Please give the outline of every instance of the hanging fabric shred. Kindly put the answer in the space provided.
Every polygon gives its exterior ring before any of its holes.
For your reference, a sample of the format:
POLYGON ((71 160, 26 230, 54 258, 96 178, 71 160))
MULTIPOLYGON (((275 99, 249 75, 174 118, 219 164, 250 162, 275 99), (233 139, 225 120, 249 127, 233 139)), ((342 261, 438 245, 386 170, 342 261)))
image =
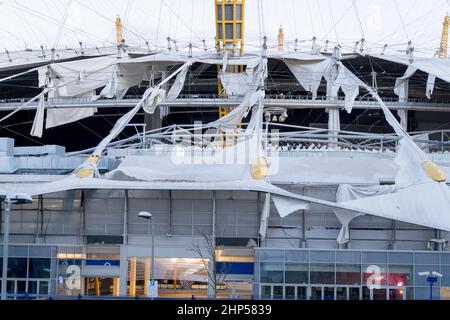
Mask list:
POLYGON ((42 138, 44 125, 45 104, 45 95, 42 95, 39 100, 39 101, 35 117, 31 131, 30 135, 37 137, 42 138))

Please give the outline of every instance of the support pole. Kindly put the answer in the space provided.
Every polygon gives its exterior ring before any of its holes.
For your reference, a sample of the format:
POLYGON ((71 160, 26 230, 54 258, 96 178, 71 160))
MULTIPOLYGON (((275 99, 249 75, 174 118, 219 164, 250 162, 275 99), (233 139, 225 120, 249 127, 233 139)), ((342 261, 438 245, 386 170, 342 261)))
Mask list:
POLYGON ((3 265, 2 273, 1 296, 1 300, 7 300, 7 276, 8 264, 9 242, 9 233, 10 217, 11 201, 6 201, 4 220, 3 241, 3 254, 2 267, 3 265))

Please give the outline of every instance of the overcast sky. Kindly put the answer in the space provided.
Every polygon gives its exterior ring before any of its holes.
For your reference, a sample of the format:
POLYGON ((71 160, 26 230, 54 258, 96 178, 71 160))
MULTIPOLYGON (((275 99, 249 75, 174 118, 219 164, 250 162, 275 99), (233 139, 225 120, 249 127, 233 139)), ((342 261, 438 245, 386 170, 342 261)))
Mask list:
MULTIPOLYGON (((0 0, 0 49, 22 50, 26 47, 35 48, 42 44, 49 49, 56 45, 60 48, 77 46, 79 40, 90 46, 112 45, 115 40, 114 20, 118 13, 125 22, 125 38, 129 44, 145 46, 147 40, 153 48, 157 40, 159 46, 166 46, 166 37, 177 39, 181 47, 192 41, 195 46, 201 46, 201 39, 206 39, 208 46, 212 48, 214 44, 214 0, 0 0), (65 26, 58 37, 67 6, 69 8, 65 26)), ((288 47, 293 47, 294 39, 307 40, 315 36, 322 41, 328 40, 341 43, 345 47, 351 49, 352 43, 365 36, 372 51, 379 52, 386 42, 392 50, 405 50, 407 41, 411 40, 418 51, 430 56, 439 47, 443 18, 450 9, 449 0, 355 0, 356 8, 352 0, 247 0, 246 9, 246 32, 247 50, 257 49, 261 33, 267 35, 271 46, 275 46, 277 31, 280 24, 284 27, 288 47), (258 8, 258 1, 262 3, 262 22, 260 31, 258 8)), ((300 42, 304 49, 310 47, 310 42, 300 42)))

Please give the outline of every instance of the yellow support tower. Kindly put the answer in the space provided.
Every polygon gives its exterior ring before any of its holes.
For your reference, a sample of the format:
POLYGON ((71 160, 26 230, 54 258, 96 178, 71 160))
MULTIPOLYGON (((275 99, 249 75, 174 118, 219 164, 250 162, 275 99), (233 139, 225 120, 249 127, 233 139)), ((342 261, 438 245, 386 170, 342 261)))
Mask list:
POLYGON ((117 15, 115 24, 116 26, 116 38, 117 46, 123 45, 122 44, 124 39, 123 32, 123 25, 121 19, 119 15, 117 15))
POLYGON ((450 22, 450 18, 448 14, 448 12, 444 20, 442 33, 441 40, 440 48, 439 53, 439 59, 445 59, 447 58, 448 50, 448 39, 450 22))
MULTIPOLYGON (((217 52, 224 51, 228 51, 233 54, 240 52, 242 54, 244 50, 245 0, 215 0, 216 30, 216 48, 217 52)), ((227 96, 219 79, 218 84, 218 93, 219 97, 227 97, 227 96)), ((228 108, 220 107, 219 110, 219 116, 222 117, 228 114, 228 108)), ((234 67, 232 72, 238 72, 238 68, 234 67)), ((218 68, 218 73, 220 70, 220 65, 218 68)))
POLYGON ((278 32, 278 38, 277 36, 278 42, 278 46, 277 51, 282 52, 284 52, 285 42, 285 38, 283 26, 280 26, 278 32))

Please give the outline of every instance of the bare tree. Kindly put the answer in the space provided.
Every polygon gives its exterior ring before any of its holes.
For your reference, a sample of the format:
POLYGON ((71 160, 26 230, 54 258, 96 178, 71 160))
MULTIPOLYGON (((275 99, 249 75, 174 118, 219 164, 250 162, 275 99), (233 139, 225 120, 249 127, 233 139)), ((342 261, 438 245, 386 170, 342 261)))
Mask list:
POLYGON ((214 298, 217 298, 217 294, 219 290, 221 285, 223 285, 228 275, 229 269, 228 264, 224 264, 224 267, 218 270, 218 265, 220 253, 223 249, 223 246, 217 246, 216 244, 215 237, 211 235, 202 234, 203 241, 199 241, 193 242, 192 250, 198 257, 202 259, 203 265, 207 274, 208 286, 211 285, 212 289, 213 287, 214 298))

